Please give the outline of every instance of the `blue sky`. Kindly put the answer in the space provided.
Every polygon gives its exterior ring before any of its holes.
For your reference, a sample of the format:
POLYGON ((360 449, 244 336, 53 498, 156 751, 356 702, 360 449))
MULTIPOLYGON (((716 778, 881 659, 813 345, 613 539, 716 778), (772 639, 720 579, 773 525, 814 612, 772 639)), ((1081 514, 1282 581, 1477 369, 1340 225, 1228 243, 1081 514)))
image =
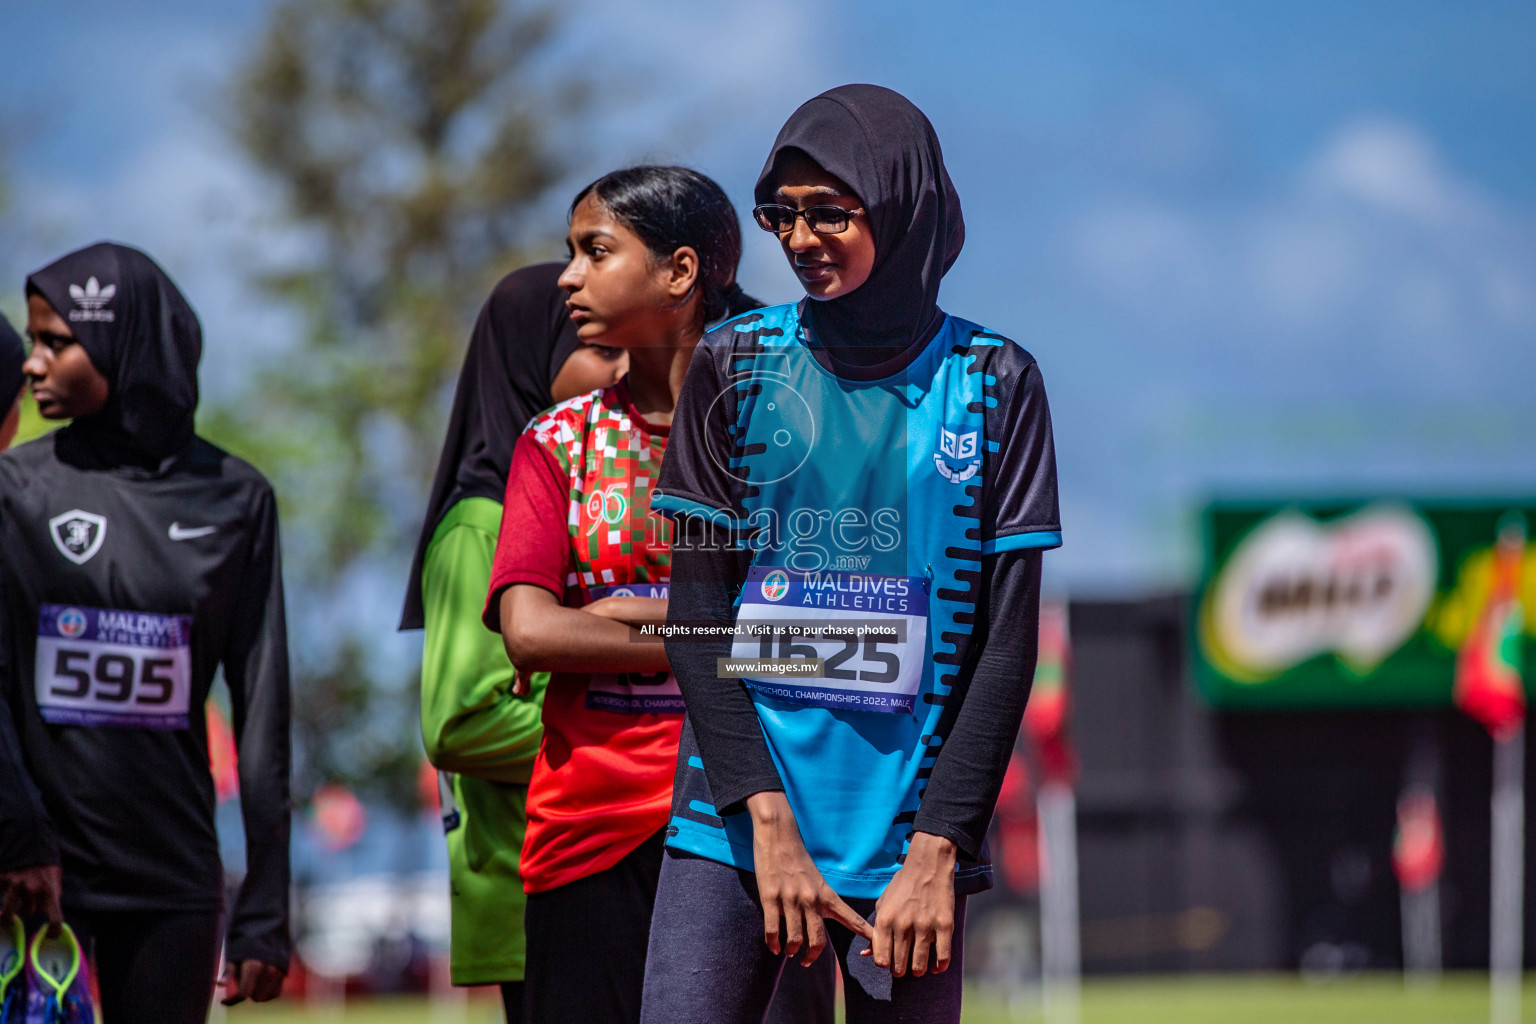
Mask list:
MULTIPOLYGON (((572 5, 553 60, 596 75, 598 110, 582 133, 583 174, 640 158, 686 161, 717 177, 744 210, 759 163, 779 124, 801 100, 842 81, 876 81, 908 93, 934 120, 967 214, 968 248, 944 285, 945 307, 1018 339, 1039 358, 1054 408, 1067 547, 1047 560, 1054 583, 1084 592, 1134 592, 1186 583, 1198 562, 1194 513, 1211 494, 1481 494, 1536 490, 1536 4, 1505 3, 1219 2, 918 4, 904 0, 724 5, 697 1, 587 0, 572 5)), ((266 3, 5 1, 0 20, 10 59, 0 65, 0 118, 13 205, 3 216, 0 307, 16 311, 22 273, 99 236, 140 243, 170 268, 201 311, 209 339, 204 381, 212 394, 233 386, 252 357, 285 346, 292 323, 248 290, 243 275, 272 246, 303 246, 271 230, 272 195, 241 161, 220 125, 219 90, 260 29, 266 3)), ((775 302, 796 295, 771 239, 749 231, 742 275, 748 290, 775 302)))

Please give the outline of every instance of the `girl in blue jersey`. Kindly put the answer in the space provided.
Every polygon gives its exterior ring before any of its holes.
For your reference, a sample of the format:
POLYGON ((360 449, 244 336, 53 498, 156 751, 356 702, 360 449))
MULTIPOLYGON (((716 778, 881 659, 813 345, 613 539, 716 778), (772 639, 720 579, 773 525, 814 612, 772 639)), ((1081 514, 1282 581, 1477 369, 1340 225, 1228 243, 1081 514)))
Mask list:
POLYGON ((931 125, 913 104, 888 89, 861 85, 837 88, 802 105, 779 134, 755 189, 757 223, 776 236, 808 296, 799 303, 752 312, 711 331, 693 355, 651 509, 675 520, 669 624, 691 628, 668 639, 667 653, 688 707, 646 973, 643 1021, 759 1021, 787 958, 813 963, 830 941, 844 968, 848 1022, 959 1021, 964 896, 991 886, 984 838, 1028 695, 1036 649, 1041 550, 1061 543, 1050 417, 1038 368, 1023 347, 937 307, 938 286, 964 244, 960 206, 931 125), (697 626, 736 624, 734 639, 697 626))

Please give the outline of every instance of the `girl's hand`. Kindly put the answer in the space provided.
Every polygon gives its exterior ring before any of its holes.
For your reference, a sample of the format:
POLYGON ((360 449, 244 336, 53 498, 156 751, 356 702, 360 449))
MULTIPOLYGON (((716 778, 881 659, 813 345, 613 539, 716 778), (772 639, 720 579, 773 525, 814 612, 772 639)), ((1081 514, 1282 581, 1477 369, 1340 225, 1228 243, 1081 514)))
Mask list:
POLYGON ((666 598, 614 597, 603 597, 582 607, 581 611, 629 624, 637 627, 649 624, 663 624, 666 620, 668 602, 666 598))
POLYGON ((802 965, 810 966, 828 944, 824 918, 831 917, 873 942, 874 929, 827 885, 805 848, 787 798, 783 792, 761 792, 748 797, 745 802, 752 817, 755 875, 764 917, 764 942, 772 953, 789 957, 799 954, 802 965))
POLYGON ((225 996, 221 1001, 223 1006, 232 1006, 249 998, 256 1002, 271 1001, 280 995, 286 973, 274 966, 253 960, 227 962, 221 981, 225 988, 225 996))
POLYGON ((41 865, 0 873, 0 922, 14 915, 26 918, 35 915, 45 915, 48 921, 50 937, 57 935, 64 918, 61 910, 62 876, 60 865, 41 865))
POLYGON ((914 832, 905 861, 876 903, 873 944, 860 955, 873 956, 876 966, 890 970, 894 977, 902 977, 910 965, 913 976, 922 976, 930 969, 941 973, 949 967, 954 929, 954 874, 958 848, 952 840, 926 833, 914 832))

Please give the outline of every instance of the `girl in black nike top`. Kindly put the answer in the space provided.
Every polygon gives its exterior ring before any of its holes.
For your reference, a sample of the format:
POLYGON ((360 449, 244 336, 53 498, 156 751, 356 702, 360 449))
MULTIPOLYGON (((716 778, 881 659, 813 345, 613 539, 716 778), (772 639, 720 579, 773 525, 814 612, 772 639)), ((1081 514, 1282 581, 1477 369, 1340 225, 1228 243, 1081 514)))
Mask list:
POLYGON ((67 919, 94 953, 105 1021, 205 1022, 219 958, 223 876, 218 850, 204 708, 215 672, 222 666, 231 697, 249 870, 227 921, 228 1001, 275 998, 289 961, 289 678, 275 499, 262 474, 193 434, 201 335, 198 319, 169 277, 139 250, 102 243, 69 255, 27 278, 28 332, 34 345, 24 367, 42 416, 73 421, 62 429, 0 456, 0 891, 6 912, 67 919))

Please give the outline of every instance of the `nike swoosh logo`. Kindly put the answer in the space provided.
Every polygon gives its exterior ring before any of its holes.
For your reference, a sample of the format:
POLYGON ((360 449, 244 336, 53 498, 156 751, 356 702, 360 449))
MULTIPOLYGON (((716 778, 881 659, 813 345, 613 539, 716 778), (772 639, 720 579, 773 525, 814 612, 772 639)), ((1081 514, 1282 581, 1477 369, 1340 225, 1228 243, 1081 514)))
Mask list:
POLYGON ((194 528, 182 528, 179 523, 173 522, 169 528, 168 534, 171 541, 181 541, 208 536, 216 532, 217 527, 209 526, 194 528))

